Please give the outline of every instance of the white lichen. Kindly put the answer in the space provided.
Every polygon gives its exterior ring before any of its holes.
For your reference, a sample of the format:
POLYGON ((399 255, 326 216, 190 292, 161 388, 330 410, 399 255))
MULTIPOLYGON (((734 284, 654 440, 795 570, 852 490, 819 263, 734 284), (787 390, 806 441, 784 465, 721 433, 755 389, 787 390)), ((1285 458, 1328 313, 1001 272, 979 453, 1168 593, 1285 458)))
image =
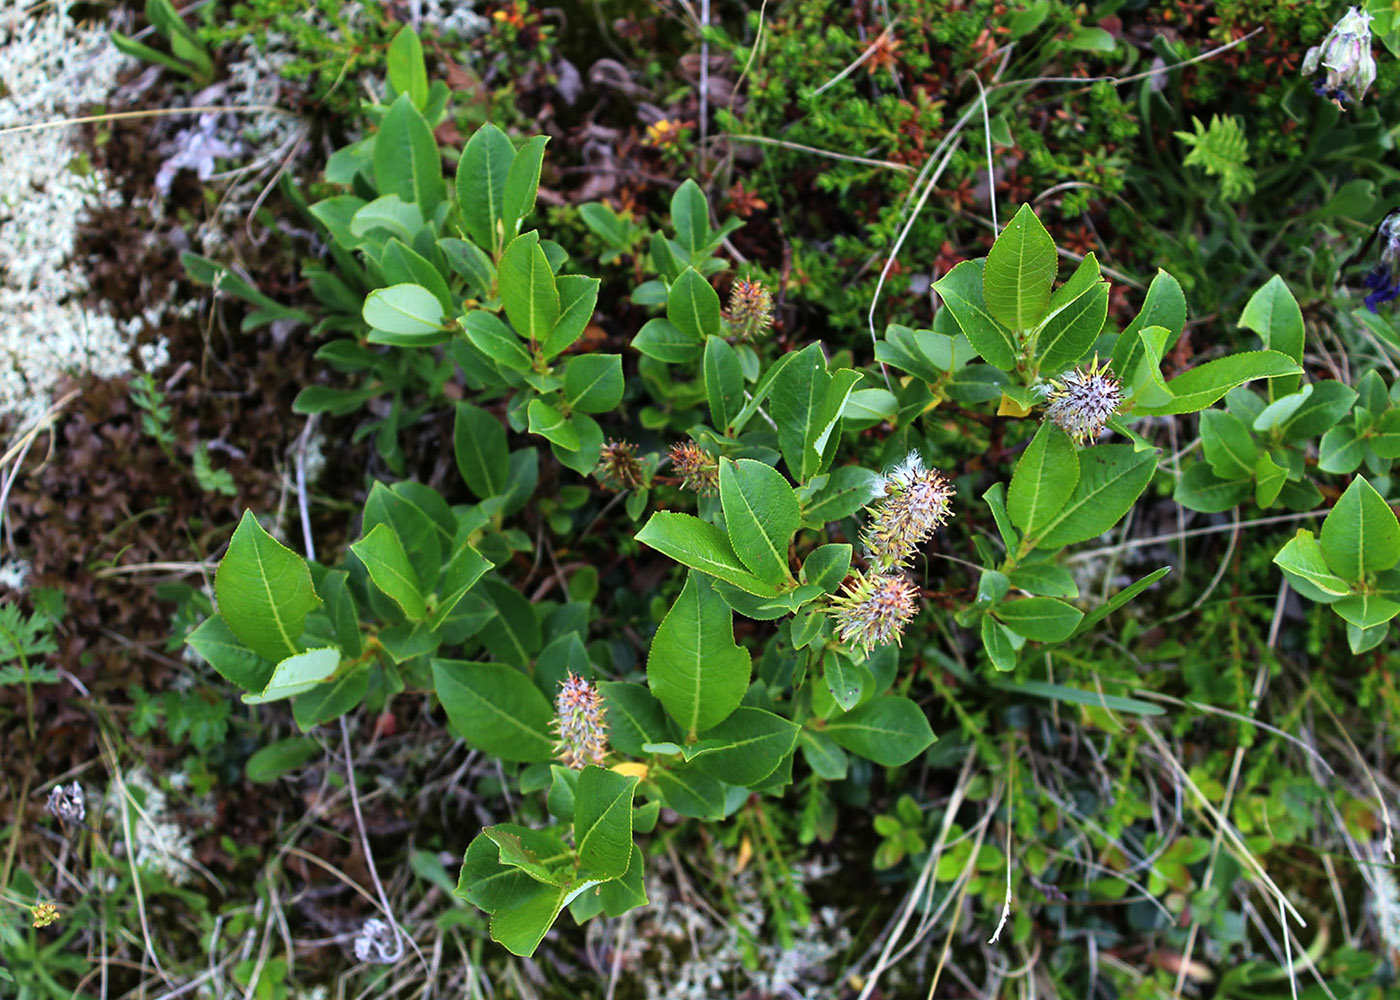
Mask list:
MULTIPOLYGON (((32 420, 44 411, 59 380, 68 373, 118 377, 132 370, 132 349, 141 321, 120 322, 106 313, 83 307, 88 282, 73 255, 79 227, 95 210, 115 203, 116 195, 78 152, 76 127, 67 125, 2 133, 6 129, 55 123, 105 104, 125 60, 100 27, 76 24, 65 1, 38 9, 25 0, 0 0, 0 134, 0 252, 0 415, 32 420)), ((150 369, 165 363, 164 342, 140 350, 141 361, 150 369)))
MULTIPOLYGON (((190 880, 195 862, 191 835, 173 816, 168 797, 143 768, 137 767, 125 773, 122 782, 114 782, 109 786, 104 803, 104 813, 113 828, 124 841, 129 830, 128 846, 137 867, 157 873, 173 883, 182 884, 190 880)), ((171 778, 172 787, 180 785, 185 776, 178 773, 171 778)))

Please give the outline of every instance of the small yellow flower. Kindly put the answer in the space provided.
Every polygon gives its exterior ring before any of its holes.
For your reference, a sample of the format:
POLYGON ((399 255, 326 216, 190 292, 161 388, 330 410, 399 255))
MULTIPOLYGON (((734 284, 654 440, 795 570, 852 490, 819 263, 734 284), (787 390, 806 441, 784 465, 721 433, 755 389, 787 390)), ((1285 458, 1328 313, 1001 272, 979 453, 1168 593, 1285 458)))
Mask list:
POLYGON ((664 118, 648 126, 646 130, 646 140, 648 145, 664 148, 673 145, 680 138, 681 126, 679 122, 664 118))
POLYGON ((50 926, 59 920, 60 914, 55 904, 45 902, 31 907, 31 913, 33 920, 33 927, 37 929, 50 926))

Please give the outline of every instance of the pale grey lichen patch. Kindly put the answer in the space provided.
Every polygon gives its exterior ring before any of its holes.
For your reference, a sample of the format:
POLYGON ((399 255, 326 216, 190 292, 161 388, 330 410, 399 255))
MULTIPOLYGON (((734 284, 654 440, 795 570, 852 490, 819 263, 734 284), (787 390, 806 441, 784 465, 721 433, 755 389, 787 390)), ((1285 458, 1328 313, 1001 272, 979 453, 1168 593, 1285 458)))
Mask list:
MULTIPOLYGON (((79 228, 95 209, 113 204, 116 196, 100 174, 92 172, 78 152, 75 126, 62 126, 0 134, 0 330, 0 417, 35 418, 48 407, 55 384, 67 373, 115 377, 130 372, 132 351, 141 320, 121 322, 105 312, 85 308, 81 301, 88 288, 85 275, 72 259, 79 228)), ((74 22, 64 1, 36 10, 27 0, 0 1, 0 130, 62 121, 106 102, 125 59, 111 44, 103 29, 74 22)), ((138 355, 148 369, 160 368, 166 360, 166 344, 162 341, 139 348, 138 355)))

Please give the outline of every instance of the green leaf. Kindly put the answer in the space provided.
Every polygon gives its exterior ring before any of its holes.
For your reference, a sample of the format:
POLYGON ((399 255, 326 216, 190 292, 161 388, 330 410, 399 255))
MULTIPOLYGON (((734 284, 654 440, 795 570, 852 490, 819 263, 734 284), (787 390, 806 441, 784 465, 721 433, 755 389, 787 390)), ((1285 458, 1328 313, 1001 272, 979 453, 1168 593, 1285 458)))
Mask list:
POLYGON ((696 341, 667 319, 655 318, 648 321, 633 339, 632 346, 641 353, 660 361, 673 364, 687 364, 699 359, 702 349, 696 341))
POLYGON ((1083 613, 1063 602, 1049 597, 1032 597, 995 605, 990 612, 1015 633, 1031 640, 1045 642, 1060 642, 1068 638, 1073 633, 1083 617, 1083 613))
POLYGON ((801 570, 802 582, 819 586, 824 593, 833 593, 848 576, 853 550, 849 543, 832 543, 817 547, 809 553, 803 563, 801 570))
POLYGON ((1052 422, 1045 420, 1015 466, 1007 498, 1007 509, 1013 524, 1026 534, 1034 534, 1048 526, 1052 518, 1062 510, 1074 492, 1080 478, 1080 463, 1077 450, 1067 434, 1052 422))
POLYGON ((1390 568, 1400 561, 1400 526, 1392 509, 1364 477, 1357 477, 1342 495, 1323 522, 1320 539, 1322 553, 1330 570, 1346 581, 1358 581, 1370 575, 1390 568))
POLYGON ((507 316, 517 333, 536 344, 544 343, 554 327, 560 315, 560 299, 554 277, 547 258, 539 243, 539 233, 532 231, 514 238, 500 259, 499 272, 500 294, 507 316))
MULTIPOLYGON (((1301 364, 1305 342, 1305 331, 1302 313, 1298 303, 1281 277, 1275 274, 1251 296, 1241 315, 1239 325, 1256 333, 1262 338, 1264 347, 1284 354, 1301 364)), ((1297 388, 1298 380, 1295 376, 1277 379, 1270 387, 1274 396, 1290 393, 1297 388)))
POLYGON ((794 750, 801 727, 771 712, 752 707, 739 707, 725 721, 699 734, 704 741, 718 741, 723 745, 697 759, 696 766, 702 771, 728 784, 746 787, 757 785, 776 771, 780 763, 794 750))
POLYGON ((1206 410, 1200 416, 1200 432, 1205 456, 1213 472, 1222 480, 1252 479, 1258 456, 1258 449, 1247 425, 1237 416, 1225 410, 1206 410))
POLYGON ((320 604, 306 562, 267 533, 249 510, 245 512, 216 571, 215 588, 219 613, 237 638, 248 648, 269 660, 280 661, 299 652, 298 640, 302 632, 306 615, 320 604))
POLYGON ((456 187, 462 220, 469 236, 476 245, 490 252, 492 258, 499 258, 506 241, 503 204, 507 178, 516 155, 515 150, 508 137, 496 125, 486 124, 477 130, 464 147, 457 170, 456 187))
POLYGON ((440 596, 436 609, 429 620, 428 627, 434 631, 439 630, 455 608, 486 572, 493 568, 493 563, 482 556, 469 544, 463 543, 457 550, 449 562, 441 569, 440 596))
POLYGON ((1286 442, 1299 443, 1317 436, 1336 425, 1347 415, 1358 397, 1358 393, 1348 385, 1336 380, 1321 380, 1304 388, 1310 390, 1300 404, 1278 422, 1278 430, 1286 442))
POLYGON ((848 712, 860 703, 865 692, 865 681, 871 674, 836 650, 829 650, 822 658, 822 679, 837 706, 844 712, 848 712))
POLYGON ((1092 345, 1102 329, 1107 316, 1109 289, 1107 282, 1102 280, 1095 254, 1089 253, 1068 281, 1054 292, 1050 300, 1050 311, 1036 337, 1036 362, 1043 372, 1057 372, 1079 360, 1092 345))
POLYGON ((1180 504, 1188 509, 1205 513, 1218 513, 1226 511, 1248 501, 1255 491, 1252 470, 1248 476, 1229 480, 1222 479, 1215 475, 1208 463, 1197 462, 1191 465, 1176 483, 1173 498, 1180 504))
POLYGON ((588 765, 580 773, 575 791, 575 806, 573 826, 575 848, 579 862, 578 877, 586 879, 609 879, 621 877, 627 870, 632 857, 632 817, 633 795, 638 780, 637 776, 625 776, 595 765, 588 765))
POLYGON ((1049 308, 1052 286, 1056 276, 1058 263, 1054 243, 1029 205, 1023 205, 997 238, 987 256, 983 277, 983 292, 989 314, 1010 331, 1027 331, 1039 324, 1049 308))
POLYGON ((677 190, 671 200, 671 220, 676 232, 678 241, 684 249, 693 254, 707 246, 710 238, 708 207, 704 194, 694 181, 688 179, 677 190))
POLYGON ((371 337, 371 342, 392 344, 400 346, 426 346, 446 339, 443 323, 444 310, 439 300, 432 292, 418 284, 407 283, 376 289, 365 298, 362 314, 364 321, 374 330, 390 336, 386 337, 371 337))
MULTIPOLYGON (((1008 553, 1016 552, 1019 544, 1019 536, 1011 523, 1006 509, 1005 484, 999 482, 991 485, 983 494, 982 498, 989 508, 1003 544, 1008 553)), ((1077 480, 1077 457, 1075 472, 1077 480)))
POLYGON ((467 314, 462 321, 463 331, 472 345, 489 359, 501 367, 522 373, 531 371, 533 366, 532 358, 519 339, 504 323, 491 313, 481 310, 476 310, 467 314))
POLYGON ((748 593, 762 597, 777 597, 780 589, 750 572, 734 552, 727 535, 720 528, 687 514, 659 511, 654 513, 635 538, 685 566, 728 582, 748 593))
POLYGON ((877 342, 875 355, 877 360, 897 367, 929 383, 938 382, 944 375, 960 368, 977 356, 965 336, 952 336, 927 329, 915 330, 892 323, 886 328, 884 340, 877 342))
POLYGON ((578 433, 568 420, 556 409, 539 398, 530 400, 528 411, 529 431, 538 434, 560 447, 570 451, 578 450, 580 441, 578 433))
POLYGON ((1091 612, 1082 620, 1076 630, 1076 634, 1084 634, 1113 612, 1120 608, 1170 572, 1170 567, 1161 567, 1132 584, 1112 597, 1102 605, 1091 612))
POLYGON ((1136 412, 1151 415, 1169 415, 1195 412, 1210 406, 1232 388, 1254 379, 1300 374, 1302 368, 1288 356, 1275 351, 1252 351, 1237 353, 1202 364, 1174 378, 1165 385, 1174 398, 1161 406, 1137 406, 1136 412))
POLYGON ((707 281, 693 267, 687 267, 671 286, 667 301, 667 319, 694 343, 701 344, 710 336, 718 336, 721 332, 719 297, 707 281))
POLYGON ((322 755, 323 749, 317 740, 304 736, 280 740, 262 747, 250 756, 245 765, 245 775, 252 783, 269 784, 286 774, 294 771, 322 755))
POLYGON ((430 128, 408 94, 401 94, 384 114, 374 146, 374 170, 376 186, 381 195, 394 194, 407 203, 416 204, 425 217, 431 217, 435 208, 446 196, 440 156, 430 128))
POLYGON ((661 742, 667 738, 666 722, 663 707, 642 684, 604 681, 597 685, 606 705, 610 744, 619 752, 633 756, 643 756, 645 744, 661 742))
POLYGON ((564 370, 564 399, 574 409, 589 413, 599 413, 609 411, 617 406, 623 396, 624 382, 620 356, 613 354, 589 354, 575 356, 568 361, 564 370))
MULTIPOLYGON (((569 887, 542 883, 520 869, 502 865, 498 859, 499 847, 484 833, 474 839, 466 852, 456 893, 491 914, 490 933, 493 939, 514 954, 526 957, 532 955, 570 897, 586 889, 589 885, 569 887)), ((507 824, 500 824, 487 830, 507 829, 523 831, 522 836, 537 832, 507 824)), ((566 847, 560 857, 547 859, 555 863, 562 862, 568 855, 566 847)))
POLYGON ((1355 471, 1364 459, 1367 450, 1365 441, 1360 438, 1354 426, 1347 424, 1343 424, 1334 427, 1326 432, 1319 443, 1318 468, 1322 471, 1333 474, 1348 474, 1355 471))
MULTIPOLYGON (((630 860, 626 872, 621 878, 605 882, 597 889, 603 912, 608 916, 616 918, 633 909, 648 904, 645 886, 644 871, 644 857, 639 847, 633 844, 631 848, 630 860)), ((649 804, 659 811, 659 803, 654 801, 649 804)), ((638 832, 650 832, 642 830, 638 823, 638 832)), ((585 893, 579 900, 587 898, 585 893)))
POLYGON ((292 705, 293 718, 301 732, 307 732, 319 725, 332 721, 354 710, 364 699, 369 687, 369 674, 367 670, 352 668, 295 696, 292 705))
POLYGON ((551 449, 557 459, 561 464, 583 476, 589 476, 597 468, 604 440, 600 425, 593 418, 582 412, 576 410, 569 419, 568 425, 578 437, 578 444, 572 448, 567 448, 556 442, 552 442, 551 449))
POLYGON ((427 103, 429 89, 421 43, 415 31, 405 26, 395 36, 388 47, 386 63, 389 82, 396 93, 408 95, 414 106, 422 111, 427 103))
POLYGON ((454 435, 453 440, 456 463, 464 482, 478 499, 483 500, 504 493, 508 484, 509 456, 506 432, 499 420, 488 412, 469 403, 457 402, 455 410, 454 435))
POLYGON ((723 783, 703 772, 694 764, 686 765, 681 764, 652 770, 650 778, 660 792, 665 805, 681 815, 704 819, 720 819, 725 813, 725 793, 723 783))
POLYGON ((711 336, 706 339, 703 358, 703 372, 707 397, 714 426, 722 434, 727 434, 730 424, 742 409, 744 404, 744 380, 742 368, 735 349, 720 337, 711 336))
POLYGON ((1362 593, 1348 596, 1337 601, 1331 605, 1334 612, 1349 624, 1359 629, 1370 629, 1386 623, 1400 613, 1400 603, 1378 595, 1362 593))
POLYGON ((817 776, 827 781, 841 781, 847 776, 849 763, 845 752, 833 741, 817 730, 802 728, 800 735, 800 740, 804 758, 817 776))
POLYGON ((186 638, 186 643, 191 647, 222 676, 245 691, 260 692, 265 688, 272 675, 275 664, 249 649, 231 630, 221 615, 216 614, 207 619, 186 638))
POLYGON ((1023 547, 1030 541, 1036 547, 1055 548, 1083 541, 1101 534, 1119 521, 1146 487, 1156 467, 1156 452, 1135 452, 1131 445, 1100 445, 1080 455, 1080 477, 1071 496, 1059 512, 1052 516, 1036 539, 1028 535, 1023 547))
POLYGON ((582 335, 593 315, 596 306, 600 279, 577 275, 560 275, 555 279, 560 301, 560 315, 543 346, 543 353, 546 360, 550 360, 570 346, 582 335))
POLYGON ((523 670, 541 647, 543 639, 534 607, 519 590, 495 578, 483 581, 482 592, 497 613, 480 627, 480 636, 487 649, 497 658, 523 670))
POLYGON ((1182 333, 1187 313, 1185 297, 1180 285, 1173 276, 1159 269, 1150 285, 1139 313, 1117 339, 1111 358, 1112 370, 1126 380, 1130 377, 1141 359, 1144 348, 1139 334, 1146 328, 1156 326, 1166 329, 1170 333, 1165 345, 1168 349, 1182 333))
POLYGON ((804 525, 818 529, 828 522, 837 521, 850 516, 863 507, 874 497, 879 487, 880 475, 860 466, 848 465, 836 468, 827 476, 817 476, 800 494, 803 505, 804 525))
POLYGON ((924 712, 910 699, 897 696, 887 696, 874 699, 830 720, 821 732, 847 750, 883 766, 897 766, 911 761, 933 743, 935 738, 924 712))
POLYGON ((737 708, 748 687, 752 668, 750 654, 734 643, 731 610, 702 575, 690 573, 683 590, 655 633, 647 660, 647 675, 651 691, 686 733, 695 734, 719 724, 737 708))
POLYGON ((737 462, 721 458, 719 477, 720 496, 730 543, 741 562, 758 577, 777 586, 790 579, 788 547, 802 520, 795 492, 784 476, 769 465, 750 459, 741 459, 737 462))
POLYGON ((519 232, 519 222, 533 211, 541 172, 543 156, 548 136, 534 136, 525 142, 515 154, 508 172, 503 196, 502 215, 508 236, 512 237, 519 232))
POLYGON ((960 262, 946 275, 933 285, 973 348, 990 364, 1004 371, 1011 371, 1015 369, 1021 350, 1019 338, 994 315, 983 298, 983 262, 978 260, 960 262))
POLYGON ((523 673, 507 665, 436 659, 432 663, 434 688, 454 730, 472 746, 508 761, 542 762, 553 759, 553 707, 523 673))
POLYGON ((899 410, 899 399, 891 392, 885 389, 873 388, 853 391, 847 399, 841 415, 843 429, 852 431, 866 429, 887 421, 892 423, 896 422, 899 410))
POLYGON ((351 544, 350 549, 365 565, 375 585, 394 601, 411 621, 423 621, 427 615, 426 604, 417 575, 396 532, 387 523, 378 523, 362 540, 351 544))
POLYGON ((860 378, 859 373, 845 369, 829 375, 821 346, 818 342, 802 350, 774 379, 771 389, 770 412, 778 427, 779 442, 790 473, 801 484, 821 472, 834 456, 834 432, 847 399, 860 378))
POLYGON ((452 546, 456 531, 455 519, 441 495, 419 483, 404 481, 390 488, 376 481, 365 504, 362 533, 368 535, 381 523, 389 526, 397 536, 412 568, 418 591, 423 594, 432 592, 442 568, 442 554, 452 546))
POLYGON ((241 700, 246 704, 260 704, 289 698, 312 690, 334 674, 340 662, 340 651, 332 646, 310 650, 287 657, 278 662, 267 684, 259 694, 245 693, 241 700))
POLYGON ((389 285, 416 284, 430 291, 438 301, 445 313, 453 307, 452 296, 443 274, 424 257, 395 237, 387 240, 380 255, 379 264, 385 283, 389 285))
POLYGON ((1010 572, 1008 578, 1009 586, 1035 596, 1079 598, 1079 589, 1072 573, 1067 569, 1058 565, 1043 563, 1020 566, 1010 572))
POLYGON ((1003 672, 1015 669, 1018 648, 1013 641, 1020 642, 1009 629, 1002 625, 990 614, 983 614, 980 626, 980 636, 984 649, 995 668, 1003 672))

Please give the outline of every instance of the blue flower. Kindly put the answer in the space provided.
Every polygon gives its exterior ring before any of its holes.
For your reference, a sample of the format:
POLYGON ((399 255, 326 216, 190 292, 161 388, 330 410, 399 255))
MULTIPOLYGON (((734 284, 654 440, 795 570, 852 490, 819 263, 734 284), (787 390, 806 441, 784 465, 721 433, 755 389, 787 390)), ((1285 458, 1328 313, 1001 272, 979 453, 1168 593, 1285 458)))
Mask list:
POLYGON ((1400 252, 1400 215, 1390 214, 1381 223, 1377 232, 1382 244, 1379 259, 1376 265, 1363 281, 1366 288, 1373 290, 1364 300, 1365 306, 1374 313, 1378 311, 1377 306, 1395 299, 1400 295, 1400 252))

